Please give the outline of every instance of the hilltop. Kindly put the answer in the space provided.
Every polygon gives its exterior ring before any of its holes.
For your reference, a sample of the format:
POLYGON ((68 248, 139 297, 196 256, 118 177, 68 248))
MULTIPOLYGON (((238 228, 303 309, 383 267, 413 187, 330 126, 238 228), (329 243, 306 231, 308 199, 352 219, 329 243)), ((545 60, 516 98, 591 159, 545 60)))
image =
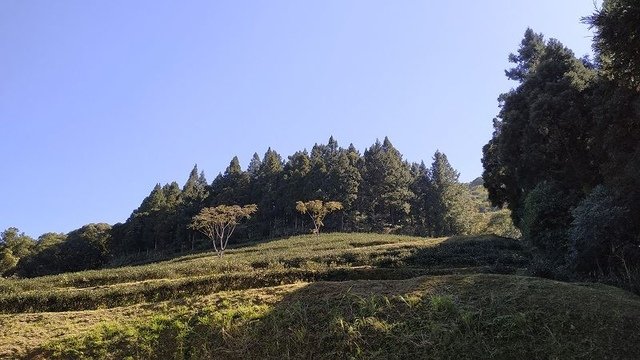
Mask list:
POLYGON ((334 233, 317 236, 308 235, 236 246, 219 259, 212 253, 195 254, 157 263, 0 282, 0 357, 42 359, 118 359, 130 356, 136 359, 267 358, 426 358, 639 358, 640 352, 635 345, 640 339, 640 298, 616 288, 598 284, 574 284, 524 276, 523 269, 531 258, 527 249, 517 240, 492 236, 441 238, 433 239, 395 235, 334 233))

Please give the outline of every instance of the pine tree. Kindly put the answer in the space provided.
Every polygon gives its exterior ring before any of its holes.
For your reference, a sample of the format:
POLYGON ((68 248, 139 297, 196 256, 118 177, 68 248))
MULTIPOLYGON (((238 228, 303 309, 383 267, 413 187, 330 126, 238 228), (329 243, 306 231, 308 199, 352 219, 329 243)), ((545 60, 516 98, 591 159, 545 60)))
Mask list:
MULTIPOLYGON (((356 211, 355 207, 362 178, 357 167, 357 162, 359 158, 359 154, 350 150, 341 149, 331 166, 327 175, 328 176, 327 199, 334 199, 339 202, 344 206, 344 211, 340 211, 339 227, 340 231, 353 230, 355 226, 355 221, 356 211)), ((327 219, 327 227, 331 229, 337 227, 327 219)))
POLYGON ((436 151, 430 171, 431 185, 430 190, 426 196, 426 206, 432 218, 432 234, 436 236, 445 236, 452 235, 469 234, 473 232, 478 213, 470 194, 468 187, 459 182, 459 174, 450 164, 445 154, 436 151))
POLYGON ((262 159, 260 167, 255 179, 252 183, 252 192, 253 198, 261 210, 256 217, 256 221, 260 223, 259 226, 263 235, 270 236, 276 236, 282 228, 283 215, 285 203, 281 197, 283 164, 281 156, 275 151, 269 148, 262 159))
MULTIPOLYGON (((308 197, 305 191, 305 185, 309 180, 309 174, 311 170, 311 161, 306 150, 299 151, 290 156, 283 170, 283 179, 282 194, 284 202, 293 199, 307 199, 308 197)), ((292 206, 285 205, 283 209, 285 217, 289 223, 293 222, 293 231, 296 233, 300 232, 303 228, 304 221, 298 221, 300 217, 292 206)))
POLYGON ((594 44, 602 70, 606 76, 612 79, 617 83, 635 90, 640 91, 640 43, 640 5, 637 0, 605 0, 598 12, 584 19, 595 31, 594 44))
POLYGON ((256 178, 260 170, 262 163, 261 159, 257 153, 254 153, 250 162, 247 169, 247 173, 249 174, 251 178, 256 178))
POLYGON ((182 250, 187 244, 193 249, 197 241, 198 233, 188 228, 191 220, 201 209, 205 207, 209 197, 208 186, 204 173, 199 173, 198 168, 196 163, 190 173, 180 195, 176 233, 177 240, 180 244, 182 250))
POLYGON ((522 203, 528 192, 544 181, 555 181, 562 187, 582 192, 591 188, 600 181, 595 160, 589 150, 592 145, 592 120, 589 100, 596 73, 574 56, 572 52, 554 39, 545 42, 542 36, 528 29, 517 55, 511 55, 510 60, 516 67, 506 71, 508 79, 519 81, 518 88, 500 96, 501 109, 494 123, 495 132, 492 139, 483 149, 484 181, 493 205, 500 206, 506 203, 512 211, 517 226, 522 212, 522 203))
POLYGON ((395 228, 404 224, 410 209, 410 202, 414 195, 409 188, 411 177, 408 164, 402 160, 401 154, 394 147, 386 136, 382 144, 378 141, 365 151, 362 162, 362 185, 360 195, 360 210, 366 218, 369 226, 373 229, 381 230, 388 227, 395 228))
POLYGON ((242 171, 238 158, 235 155, 223 174, 219 174, 210 186, 209 198, 206 202, 211 206, 216 206, 224 204, 231 205, 243 205, 248 203, 250 195, 249 190, 249 186, 250 178, 248 173, 242 171))
POLYGON ((430 201, 429 197, 433 192, 431 178, 429 174, 429 170, 423 161, 420 164, 414 163, 411 167, 412 182, 410 188, 415 195, 411 203, 411 218, 414 230, 414 234, 424 236, 433 236, 433 215, 429 207, 430 201))
MULTIPOLYGON (((315 144, 312 148, 310 156, 310 170, 305 188, 305 194, 311 199, 320 199, 327 200, 329 191, 328 176, 329 169, 331 165, 333 153, 329 146, 320 144, 315 144)), ((337 146, 337 143, 331 137, 332 146, 337 146)))
POLYGON ((199 173, 197 165, 195 165, 190 174, 184 186, 181 194, 182 198, 182 202, 188 206, 203 206, 204 202, 207 197, 207 181, 203 171, 199 173))

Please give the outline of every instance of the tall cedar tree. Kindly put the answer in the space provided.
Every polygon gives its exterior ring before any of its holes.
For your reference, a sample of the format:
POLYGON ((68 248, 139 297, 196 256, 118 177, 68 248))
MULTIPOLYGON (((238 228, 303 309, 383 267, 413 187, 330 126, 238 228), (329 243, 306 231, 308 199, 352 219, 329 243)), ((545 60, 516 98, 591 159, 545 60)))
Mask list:
MULTIPOLYGON (((308 197, 305 191, 311 169, 311 161, 307 150, 298 151, 289 157, 287 162, 284 167, 283 174, 283 189, 282 193, 283 199, 306 199, 308 197)), ((284 206, 283 211, 283 215, 290 227, 292 226, 294 233, 302 232, 304 228, 304 219, 300 217, 292 206, 284 206)))
POLYGON ((257 203, 260 210, 255 219, 258 220, 260 233, 264 236, 277 236, 282 229, 282 212, 285 205, 281 195, 282 189, 282 181, 283 164, 281 156, 275 151, 269 148, 262 159, 260 167, 252 184, 252 202, 257 203))
POLYGON ((429 170, 423 161, 419 164, 413 163, 411 167, 411 174, 413 179, 410 188, 415 195, 411 203, 411 212, 412 230, 413 234, 421 236, 434 236, 434 230, 433 224, 434 218, 434 214, 431 207, 432 202, 431 197, 433 193, 433 186, 429 172, 429 170))
POLYGON ((459 174, 450 164, 445 154, 438 151, 433 155, 433 162, 430 171, 431 185, 425 200, 427 209, 432 216, 432 234, 436 236, 445 236, 459 234, 469 234, 473 232, 475 224, 477 211, 474 207, 474 203, 472 199, 468 187, 459 182, 459 174))
POLYGON ((215 206, 223 204, 232 204, 243 205, 249 203, 249 195, 250 175, 246 172, 242 171, 238 157, 234 156, 223 174, 219 174, 212 183, 209 189, 209 198, 207 202, 210 206, 215 206))
POLYGON ((558 183, 562 188, 583 191, 592 188, 599 180, 597 168, 588 149, 591 139, 589 131, 591 123, 588 102, 590 93, 589 86, 595 77, 595 72, 574 56, 572 52, 554 39, 545 42, 543 36, 528 29, 517 54, 512 54, 509 59, 516 66, 506 72, 508 79, 519 81, 519 87, 499 97, 501 109, 495 121, 493 138, 483 149, 484 181, 493 205, 500 206, 507 204, 513 212, 514 222, 519 225, 526 195, 541 182, 552 180, 558 183))
POLYGON ((189 225, 192 219, 202 208, 206 206, 206 202, 209 196, 208 191, 208 185, 203 171, 199 173, 197 165, 194 166, 182 190, 180 198, 179 219, 177 229, 177 234, 178 238, 181 242, 182 247, 188 244, 192 248, 194 248, 196 240, 199 235, 196 231, 189 229, 189 225))
POLYGON ((410 202, 414 195, 409 188, 412 180, 409 165, 403 161, 401 154, 394 147, 386 136, 382 144, 378 141, 364 152, 362 167, 362 185, 360 195, 360 208, 367 220, 368 225, 373 229, 380 230, 389 227, 397 227, 405 224, 410 210, 410 202))

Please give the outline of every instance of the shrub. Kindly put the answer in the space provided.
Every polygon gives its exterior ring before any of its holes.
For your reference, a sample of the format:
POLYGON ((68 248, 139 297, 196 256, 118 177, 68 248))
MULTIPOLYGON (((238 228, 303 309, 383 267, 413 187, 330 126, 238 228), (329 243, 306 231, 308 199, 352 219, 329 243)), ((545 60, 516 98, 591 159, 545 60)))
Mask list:
POLYGON ((633 222, 629 217, 629 211, 620 200, 616 198, 610 190, 603 186, 598 186, 572 211, 573 219, 569 233, 571 242, 570 262, 576 271, 583 274, 590 274, 598 277, 619 278, 615 283, 624 283, 631 284, 640 280, 636 278, 640 261, 640 252, 632 237, 628 235, 632 233, 629 228, 633 222))
POLYGON ((525 198, 522 219, 520 223, 523 237, 532 245, 536 247, 544 253, 544 256, 550 256, 556 261, 563 261, 568 251, 568 236, 567 232, 571 219, 570 209, 575 202, 575 196, 562 189, 556 183, 544 181, 538 184, 525 198))

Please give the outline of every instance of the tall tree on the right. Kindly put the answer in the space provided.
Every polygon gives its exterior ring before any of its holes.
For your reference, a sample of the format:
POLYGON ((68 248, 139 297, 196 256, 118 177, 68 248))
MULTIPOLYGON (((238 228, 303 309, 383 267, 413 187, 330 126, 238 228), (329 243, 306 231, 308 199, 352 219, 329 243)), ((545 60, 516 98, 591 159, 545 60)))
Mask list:
POLYGON ((601 9, 583 20, 595 29, 594 48, 597 52, 600 65, 602 69, 610 79, 636 90, 640 91, 640 3, 636 0, 604 0, 601 9))
POLYGON ((483 149, 483 179, 493 205, 500 206, 507 205, 512 211, 513 220, 531 244, 561 259, 565 257, 568 246, 567 229, 571 223, 570 209, 589 191, 601 181, 595 154, 590 150, 593 146, 591 97, 596 76, 596 72, 589 63, 574 56, 573 52, 554 39, 545 41, 542 35, 527 29, 518 52, 508 57, 515 67, 506 71, 507 78, 519 82, 517 87, 499 97, 500 111, 494 122, 494 135, 483 149))
POLYGON ((601 9, 584 20, 595 29, 594 44, 599 75, 592 102, 594 119, 592 152, 597 153, 602 184, 591 191, 572 212, 573 220, 570 231, 572 250, 571 257, 575 268, 584 272, 600 272, 620 274, 640 293, 640 213, 640 3, 635 0, 604 0, 601 9))
POLYGON ((484 181, 494 206, 506 205, 511 209, 515 225, 520 225, 523 207, 527 194, 543 181, 555 181, 561 189, 590 189, 599 182, 599 175, 592 154, 588 149, 591 144, 591 112, 590 103, 591 85, 595 79, 595 71, 574 56, 572 52, 555 39, 545 41, 542 35, 527 29, 518 52, 508 57, 515 67, 506 71, 507 77, 520 83, 516 88, 499 96, 501 110, 494 122, 494 136, 483 149, 484 181))

